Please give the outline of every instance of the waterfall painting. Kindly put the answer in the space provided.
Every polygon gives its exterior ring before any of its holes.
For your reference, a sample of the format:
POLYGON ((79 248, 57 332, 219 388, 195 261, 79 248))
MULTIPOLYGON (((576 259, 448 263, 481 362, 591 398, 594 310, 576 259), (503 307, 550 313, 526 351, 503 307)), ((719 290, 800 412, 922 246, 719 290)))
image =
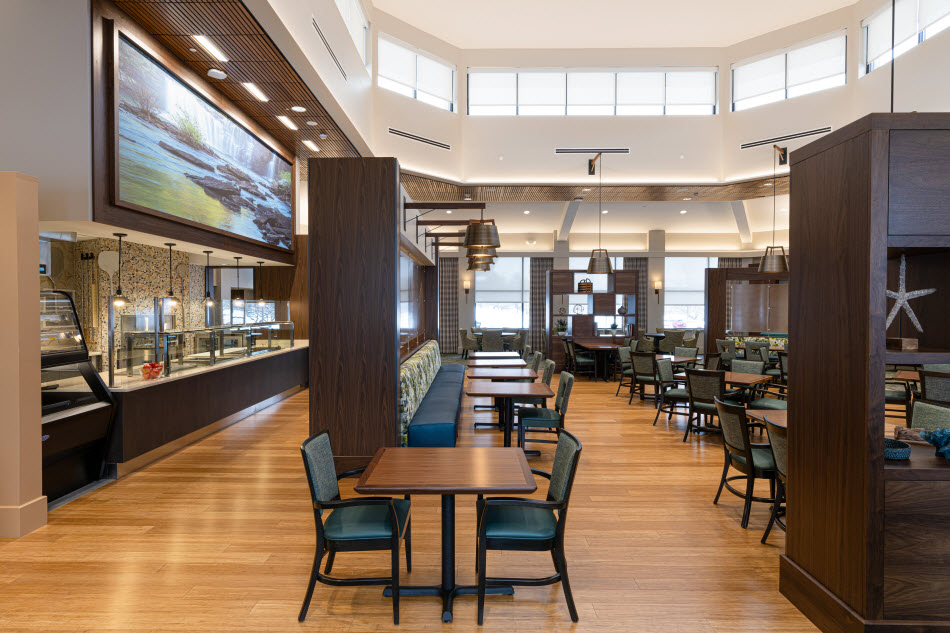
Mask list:
POLYGON ((119 41, 116 89, 117 134, 116 163, 118 202, 147 210, 171 215, 280 248, 291 249, 293 233, 291 204, 292 188, 292 165, 269 147, 206 100, 122 36, 119 41))

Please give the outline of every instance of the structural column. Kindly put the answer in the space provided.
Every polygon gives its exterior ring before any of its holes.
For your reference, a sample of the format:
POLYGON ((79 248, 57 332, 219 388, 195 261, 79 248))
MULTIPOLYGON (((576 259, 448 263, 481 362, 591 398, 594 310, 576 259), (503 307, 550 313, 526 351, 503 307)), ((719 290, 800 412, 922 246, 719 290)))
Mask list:
POLYGON ((0 296, 5 297, 6 309, 0 312, 0 325, 4 334, 0 341, 0 396, 4 404, 4 415, 0 416, 0 538, 17 538, 46 524, 47 500, 42 493, 42 442, 40 372, 40 327, 39 312, 38 179, 15 172, 0 172, 0 222, 6 229, 0 233, 0 264, 5 272, 0 277, 0 296))

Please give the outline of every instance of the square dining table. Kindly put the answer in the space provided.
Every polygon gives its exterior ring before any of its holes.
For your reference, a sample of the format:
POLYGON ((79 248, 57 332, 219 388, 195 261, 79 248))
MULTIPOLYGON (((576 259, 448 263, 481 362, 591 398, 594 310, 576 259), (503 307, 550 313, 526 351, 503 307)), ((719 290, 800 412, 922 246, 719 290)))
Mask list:
MULTIPOLYGON (((737 372, 725 371, 725 382, 736 387, 749 387, 770 382, 773 378, 773 376, 737 372)), ((677 374, 674 378, 681 380, 686 380, 686 374, 677 374)))
POLYGON ((513 405, 514 399, 543 398, 549 398, 555 395, 550 386, 540 382, 497 382, 475 381, 466 383, 465 394, 471 397, 488 397, 495 398, 499 403, 499 421, 504 434, 504 447, 511 447, 511 433, 513 422, 514 409, 513 405))
POLYGON ((574 341, 575 346, 594 353, 595 366, 594 370, 595 378, 599 378, 605 381, 609 380, 608 371, 608 360, 611 355, 617 352, 620 345, 595 341, 583 340, 575 338, 574 341))
POLYGON ((769 421, 778 426, 787 427, 787 420, 788 410, 782 410, 754 409, 754 410, 746 410, 746 416, 756 421, 765 424, 765 418, 768 417, 769 421))
POLYGON ((468 369, 465 376, 470 379, 476 379, 497 381, 510 380, 535 380, 538 376, 537 371, 526 368, 500 368, 489 367, 485 368, 478 368, 468 369))
POLYGON ((519 358, 515 359, 503 358, 501 359, 473 359, 468 361, 466 366, 470 368, 521 368, 526 367, 527 363, 523 360, 519 358))
MULTIPOLYGON (((442 598, 442 622, 451 622, 453 618, 453 602, 458 595, 477 595, 477 585, 464 586, 456 584, 455 531, 455 496, 461 494, 473 495, 486 494, 531 494, 538 489, 523 451, 517 448, 485 447, 481 448, 445 447, 421 448, 385 447, 379 449, 354 488, 357 493, 368 495, 441 495, 442 534, 441 584, 432 586, 400 586, 399 596, 437 596, 442 598)), ((514 592, 512 585, 493 585, 486 588, 486 593, 510 595, 514 592)), ((388 586, 383 595, 392 596, 392 588, 388 586)))
POLYGON ((475 351, 470 354, 470 359, 520 359, 521 357, 520 352, 510 351, 475 351))
POLYGON ((675 355, 659 353, 655 355, 657 360, 670 360, 675 365, 688 364, 692 364, 700 361, 701 359, 697 357, 679 356, 675 355))

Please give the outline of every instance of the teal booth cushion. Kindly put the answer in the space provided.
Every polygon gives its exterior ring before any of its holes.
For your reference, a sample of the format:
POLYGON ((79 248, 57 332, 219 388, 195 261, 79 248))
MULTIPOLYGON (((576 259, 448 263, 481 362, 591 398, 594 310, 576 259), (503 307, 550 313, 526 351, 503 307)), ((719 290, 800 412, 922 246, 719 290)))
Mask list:
MULTIPOLYGON (((333 510, 324 522, 325 537, 330 540, 345 540, 391 538, 392 534, 391 513, 388 505, 372 505, 345 507, 333 510)), ((402 499, 393 499, 399 526, 399 533, 402 534, 409 514, 410 502, 402 499)))

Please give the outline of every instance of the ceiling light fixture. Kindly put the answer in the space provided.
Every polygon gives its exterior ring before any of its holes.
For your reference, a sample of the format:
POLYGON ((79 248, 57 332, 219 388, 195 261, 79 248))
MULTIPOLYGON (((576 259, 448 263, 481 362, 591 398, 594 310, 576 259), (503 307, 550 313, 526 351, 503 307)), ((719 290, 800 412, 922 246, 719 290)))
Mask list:
POLYGON ((758 270, 761 273, 781 273, 788 272, 788 267, 787 256, 783 246, 775 247, 776 211, 776 201, 777 193, 774 186, 775 182, 777 169, 776 162, 780 159, 784 164, 787 154, 787 149, 774 145, 774 150, 772 154, 773 160, 773 212, 772 245, 767 247, 765 252, 760 260, 758 270), (780 255, 778 251, 782 251, 780 255))
POLYGON ((527 240, 526 239, 525 244, 530 246, 535 245, 536 245, 537 241, 532 239, 533 240, 527 240))
POLYGON ((244 293, 240 286, 240 261, 243 257, 235 256, 236 264, 236 269, 237 279, 235 288, 232 288, 231 294, 232 296, 232 305, 235 307, 244 307, 245 303, 244 298, 244 293))
POLYGON ((319 152, 320 148, 313 142, 309 140, 305 140, 304 139, 303 144, 311 150, 315 152, 319 152))
POLYGON ((327 138, 327 134, 323 133, 321 133, 317 136, 322 140, 328 139, 327 138))
POLYGON ((288 128, 295 131, 299 129, 288 116, 282 115, 275 117, 288 128))
POLYGON ((207 36, 201 35, 194 35, 193 37, 198 43, 200 45, 219 62, 225 63, 229 61, 227 57, 207 36))
POLYGON ((767 187, 772 187, 774 183, 768 182, 765 183, 764 182, 762 186, 767 187))
POLYGON ((306 108, 302 106, 292 106, 290 109, 295 112, 300 113, 306 112, 306 108))
POLYGON ((454 212, 450 209, 448 210, 446 210, 446 214, 452 215, 451 214, 454 212))
POLYGON ((211 295, 210 290, 208 274, 208 270, 210 267, 210 255, 214 252, 209 250, 203 251, 206 255, 205 280, 206 289, 205 298, 205 302, 206 308, 214 308, 214 301, 211 295))
POLYGON ((679 212, 681 214, 686 214, 688 210, 684 209, 679 212))
POLYGON ((246 90, 252 94, 255 98, 262 102, 268 102, 269 99, 258 86, 252 82, 243 82, 242 84, 246 90))
POLYGON ((262 292, 262 269, 264 262, 262 261, 258 261, 259 266, 259 270, 257 282, 258 290, 258 299, 257 303, 258 307, 262 308, 266 306, 266 302, 263 297, 262 292))
POLYGON ((207 75, 214 79, 222 80, 227 78, 227 74, 225 72, 218 69, 212 68, 207 71, 207 75))
POLYGON ((523 214, 527 215, 530 214, 530 210, 525 210, 524 209, 523 214))
POLYGON ((611 274, 613 270, 607 249, 601 248, 602 230, 602 217, 607 211, 602 209, 602 205, 603 155, 602 153, 598 153, 594 158, 589 160, 588 167, 588 173, 593 174, 596 168, 597 160, 601 161, 600 169, 597 172, 599 176, 598 199, 598 207, 602 210, 598 216, 598 248, 592 250, 587 269, 588 274, 611 274))
POLYGON ((684 196, 683 201, 689 201, 693 199, 690 197, 685 197, 684 196))
POLYGON ((307 125, 312 126, 317 126, 319 122, 315 121, 309 120, 306 123, 307 125))
POLYGON ((592 190, 589 188, 585 188, 581 191, 586 192, 588 192, 592 190))
POLYGON ((467 249, 467 256, 470 258, 477 258, 481 259, 486 258, 493 258, 497 256, 496 248, 492 247, 472 247, 467 249))
POLYGON ((119 242, 118 249, 118 282, 115 295, 113 297, 113 303, 114 307, 119 308, 126 306, 128 302, 127 298, 123 295, 121 283, 122 283, 122 239, 128 234, 120 233, 114 233, 113 235, 117 237, 119 242))
POLYGON ((605 209, 604 208, 601 212, 601 214, 605 214, 609 213, 609 210, 605 209))
POLYGON ((174 296, 173 288, 172 265, 172 247, 176 245, 175 243, 165 243, 168 248, 169 257, 168 262, 169 266, 168 271, 169 271, 168 275, 169 287, 166 298, 171 308, 174 308, 179 302, 178 298, 174 296))
POLYGON ((484 209, 481 209, 481 220, 471 220, 466 230, 463 243, 466 248, 479 247, 487 247, 496 248, 500 246, 500 242, 497 227, 493 220, 484 221, 484 209))

